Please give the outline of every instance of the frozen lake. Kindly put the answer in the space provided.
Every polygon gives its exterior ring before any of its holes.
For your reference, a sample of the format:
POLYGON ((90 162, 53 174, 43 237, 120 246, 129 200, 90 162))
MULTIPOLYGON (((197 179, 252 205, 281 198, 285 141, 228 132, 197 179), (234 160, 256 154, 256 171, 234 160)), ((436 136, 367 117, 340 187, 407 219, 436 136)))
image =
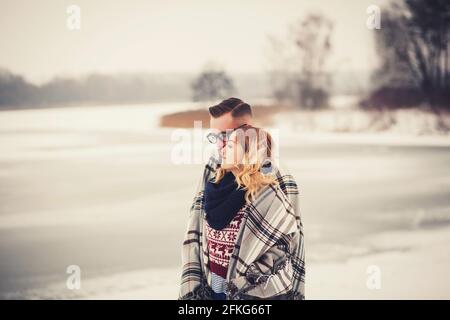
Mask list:
MULTIPOLYGON (((158 116, 169 110, 182 110, 192 106, 185 103, 154 106, 77 107, 0 112, 0 298, 116 297, 118 293, 147 297, 175 298, 182 240, 191 199, 201 173, 201 164, 174 165, 171 161, 172 130, 157 128, 158 116), (87 288, 75 293, 65 288, 68 265, 79 265, 87 288)), ((419 293, 419 297, 450 297, 450 276, 442 279, 439 272, 449 267, 450 245, 447 229, 450 224, 450 145, 448 138, 438 140, 415 138, 405 140, 375 135, 354 137, 348 134, 308 135, 281 129, 280 158, 296 178, 301 191, 300 206, 303 215, 307 245, 307 287, 315 298, 350 297, 351 287, 341 291, 334 279, 324 278, 325 273, 331 278, 352 278, 351 269, 365 275, 367 263, 386 264, 386 269, 401 269, 403 263, 423 254, 430 255, 419 260, 429 264, 412 266, 407 276, 432 284, 419 293), (417 251, 423 241, 441 249, 417 251), (405 260, 391 260, 386 254, 405 254, 405 260), (423 277, 424 268, 432 273, 436 266, 436 276, 423 277), (436 254, 447 259, 434 266, 436 254)), ((378 292, 376 297, 408 297, 408 288, 396 283, 393 275, 390 284, 396 290, 378 292)))

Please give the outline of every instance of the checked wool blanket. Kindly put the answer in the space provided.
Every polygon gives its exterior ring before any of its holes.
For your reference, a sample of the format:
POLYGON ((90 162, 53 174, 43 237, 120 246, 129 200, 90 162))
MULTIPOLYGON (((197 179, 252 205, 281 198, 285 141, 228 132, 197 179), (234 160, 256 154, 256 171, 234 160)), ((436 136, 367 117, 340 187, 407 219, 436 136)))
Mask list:
MULTIPOLYGON (((227 300, 269 299, 282 299, 301 300, 305 299, 305 256, 303 227, 298 206, 298 189, 294 178, 278 167, 274 168, 278 183, 262 188, 254 200, 243 207, 245 212, 234 250, 230 259, 226 281, 226 294, 227 300)), ((204 300, 211 299, 211 273, 209 269, 209 255, 205 228, 204 187, 206 182, 214 177, 217 166, 217 158, 211 157, 205 168, 190 210, 187 227, 182 248, 182 269, 179 299, 199 299, 204 300)))

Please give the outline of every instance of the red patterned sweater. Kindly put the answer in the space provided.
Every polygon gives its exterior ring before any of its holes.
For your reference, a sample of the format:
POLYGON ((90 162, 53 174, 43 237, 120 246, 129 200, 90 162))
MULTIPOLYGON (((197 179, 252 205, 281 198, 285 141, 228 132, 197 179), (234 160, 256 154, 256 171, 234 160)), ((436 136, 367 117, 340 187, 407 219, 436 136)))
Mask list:
POLYGON ((206 234, 208 242, 209 258, 209 266, 212 273, 212 289, 216 292, 224 292, 224 285, 227 274, 228 267, 231 255, 232 255, 237 237, 245 211, 241 209, 226 227, 221 230, 212 229, 206 221, 206 234))

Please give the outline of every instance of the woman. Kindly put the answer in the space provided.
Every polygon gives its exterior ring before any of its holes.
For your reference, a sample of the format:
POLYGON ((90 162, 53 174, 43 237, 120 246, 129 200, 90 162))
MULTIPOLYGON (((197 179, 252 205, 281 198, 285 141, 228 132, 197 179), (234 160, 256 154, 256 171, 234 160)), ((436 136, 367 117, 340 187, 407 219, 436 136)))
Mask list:
POLYGON ((182 252, 183 267, 179 299, 304 299, 304 247, 302 225, 297 207, 297 186, 291 175, 284 175, 275 167, 272 152, 273 139, 265 130, 245 125, 219 136, 212 136, 218 143, 220 158, 219 164, 213 157, 205 168, 204 175, 192 206, 182 252))

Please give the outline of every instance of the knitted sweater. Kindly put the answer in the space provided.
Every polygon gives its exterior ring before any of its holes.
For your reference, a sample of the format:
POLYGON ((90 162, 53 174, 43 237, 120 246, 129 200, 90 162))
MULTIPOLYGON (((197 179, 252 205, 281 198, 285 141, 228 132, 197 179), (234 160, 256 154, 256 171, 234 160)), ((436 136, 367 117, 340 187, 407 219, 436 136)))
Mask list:
POLYGON ((240 210, 227 226, 220 230, 213 229, 206 221, 205 225, 206 229, 206 236, 208 241, 209 261, 209 266, 211 273, 211 282, 210 286, 215 294, 216 292, 215 299, 225 299, 225 294, 226 290, 225 285, 230 258, 233 252, 238 233, 241 226, 241 222, 245 212, 244 210, 240 210))

